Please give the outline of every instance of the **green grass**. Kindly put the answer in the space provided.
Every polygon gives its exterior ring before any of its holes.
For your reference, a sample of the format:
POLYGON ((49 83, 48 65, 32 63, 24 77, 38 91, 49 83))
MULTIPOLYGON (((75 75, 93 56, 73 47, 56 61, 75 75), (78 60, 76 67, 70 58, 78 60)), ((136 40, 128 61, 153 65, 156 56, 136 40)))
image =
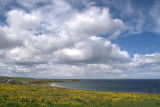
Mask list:
POLYGON ((160 107, 160 94, 156 94, 136 93, 132 93, 112 92, 90 91, 81 90, 77 90, 62 88, 52 87, 48 86, 44 86, 34 85, 35 86, 27 85, 6 84, 0 84, 0 107, 160 107))

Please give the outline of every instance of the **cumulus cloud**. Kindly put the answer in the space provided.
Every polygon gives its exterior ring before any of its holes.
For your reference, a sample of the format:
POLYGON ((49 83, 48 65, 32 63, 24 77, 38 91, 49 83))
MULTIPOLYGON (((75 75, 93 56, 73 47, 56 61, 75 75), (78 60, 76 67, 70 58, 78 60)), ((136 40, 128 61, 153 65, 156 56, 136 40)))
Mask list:
POLYGON ((132 71, 142 71, 146 70, 150 67, 149 71, 157 72, 160 68, 158 67, 159 61, 157 60, 160 56, 159 53, 148 55, 140 55, 138 54, 131 58, 127 51, 121 49, 121 47, 116 44, 113 44, 111 40, 118 38, 120 34, 124 32, 127 28, 123 20, 115 17, 113 18, 111 12, 110 14, 109 8, 93 6, 93 3, 91 3, 84 8, 80 10, 73 7, 69 2, 62 0, 49 0, 45 1, 43 0, 35 1, 25 0, 22 2, 21 0, 17 0, 17 4, 18 4, 24 8, 19 7, 15 9, 15 8, 6 12, 4 16, 6 17, 6 22, 5 26, 0 26, 0 71, 1 75, 15 76, 19 76, 51 78, 119 78, 128 78, 132 71))
POLYGON ((117 45, 113 44, 110 43, 112 42, 105 40, 103 40, 103 38, 92 36, 85 41, 79 42, 74 44, 74 47, 70 48, 65 48, 61 50, 56 51, 55 54, 56 60, 57 62, 68 63, 74 63, 72 64, 81 63, 106 63, 111 64, 117 62, 127 62, 125 61, 129 60, 129 56, 127 52, 125 51, 121 51, 119 47, 117 45))
POLYGON ((23 44, 20 38, 18 38, 14 35, 12 35, 11 31, 12 33, 12 29, 8 29, 7 27, 0 27, 0 49, 4 49, 17 46, 20 45, 22 45, 23 44))
POLYGON ((25 39, 26 39, 33 35, 36 31, 35 31, 38 26, 40 23, 40 16, 37 15, 37 13, 27 13, 21 10, 12 10, 6 13, 7 19, 7 21, 8 25, 1 27, 0 28, 0 47, 1 49, 10 48, 23 45, 25 39))
POLYGON ((19 10, 12 10, 8 12, 7 13, 7 21, 10 27, 14 28, 15 29, 22 30, 26 29, 24 30, 32 30, 36 29, 39 25, 41 21, 41 17, 37 12, 27 13, 23 11, 19 10))
POLYGON ((121 19, 125 19, 125 24, 127 29, 126 30, 128 31, 126 35, 127 36, 134 34, 140 34, 146 31, 152 32, 155 33, 160 33, 159 30, 160 23, 159 20, 160 16, 159 15, 159 11, 160 7, 159 6, 160 2, 157 0, 147 1, 143 1, 143 0, 138 2, 135 0, 127 0, 124 2, 121 0, 115 2, 115 1, 106 0, 102 0, 103 5, 108 6, 106 7, 111 7, 111 13, 116 17, 118 13, 118 15, 121 19), (146 5, 143 5, 144 4, 146 5))
POLYGON ((137 68, 134 70, 138 71, 143 72, 151 72, 151 71, 155 72, 159 72, 160 68, 159 66, 160 62, 159 60, 160 56, 160 53, 156 53, 152 54, 147 54, 145 55, 135 54, 133 60, 132 58, 132 63, 131 61, 130 66, 133 68, 137 68))
MULTIPOLYGON (((117 36, 122 32, 125 30, 125 25, 122 20, 118 19, 112 19, 108 8, 101 8, 103 9, 96 7, 90 7, 90 8, 79 14, 79 13, 74 16, 69 20, 71 21, 66 22, 67 30, 67 31, 71 36, 72 39, 78 39, 87 37, 93 35, 102 35, 107 34, 111 36, 114 32, 114 35, 116 35, 115 32, 120 32, 117 35, 117 36)), ((109 37, 110 39, 117 38, 116 36, 112 37, 109 37)))
POLYGON ((52 34, 52 35, 56 33, 65 32, 66 32, 66 29, 64 24, 66 20, 68 20, 75 12, 76 14, 76 10, 69 4, 65 2, 67 1, 61 0, 52 0, 51 2, 46 5, 43 6, 38 9, 40 11, 43 21, 41 23, 41 27, 45 33, 52 34))

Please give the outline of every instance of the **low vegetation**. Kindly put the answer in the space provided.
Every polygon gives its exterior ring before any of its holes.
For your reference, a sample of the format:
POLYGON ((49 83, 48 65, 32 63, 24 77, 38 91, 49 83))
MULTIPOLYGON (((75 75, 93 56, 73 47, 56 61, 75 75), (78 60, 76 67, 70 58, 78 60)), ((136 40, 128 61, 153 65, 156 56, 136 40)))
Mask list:
MULTIPOLYGON (((75 107, 73 106, 80 107, 160 107, 160 94, 156 94, 138 93, 132 93, 112 92, 92 91, 82 90, 78 90, 68 89, 64 88, 52 87, 48 85, 39 85, 39 83, 43 83, 44 81, 37 80, 39 81, 38 86, 37 84, 33 85, 30 85, 22 83, 25 79, 20 80, 19 78, 19 82, 23 84, 11 84, 1 83, 0 86, 0 107, 75 107)), ((34 81, 31 79, 27 79, 28 83, 30 83, 34 81)), ((17 81, 16 78, 14 81, 18 82, 17 81)))
POLYGON ((133 93, 127 93, 111 92, 91 91, 81 90, 77 90, 61 88, 45 86, 41 86, 33 85, 35 86, 28 85, 24 85, 4 84, 0 84, 0 106, 3 107, 43 107, 52 106, 59 107, 82 106, 82 107, 86 106, 95 107, 99 106, 110 107, 155 107, 159 107, 160 105, 160 94, 153 94, 133 93))

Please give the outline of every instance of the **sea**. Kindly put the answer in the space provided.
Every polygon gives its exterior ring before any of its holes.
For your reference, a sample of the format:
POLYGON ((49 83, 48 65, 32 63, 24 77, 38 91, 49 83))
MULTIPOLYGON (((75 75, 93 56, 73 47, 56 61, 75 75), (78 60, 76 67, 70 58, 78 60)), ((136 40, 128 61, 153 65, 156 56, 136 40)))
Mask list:
POLYGON ((57 86, 67 88, 74 89, 91 90, 103 91, 116 92, 132 92, 149 93, 156 93, 160 94, 160 79, 80 79, 82 80, 71 82, 59 82, 53 83, 57 86))

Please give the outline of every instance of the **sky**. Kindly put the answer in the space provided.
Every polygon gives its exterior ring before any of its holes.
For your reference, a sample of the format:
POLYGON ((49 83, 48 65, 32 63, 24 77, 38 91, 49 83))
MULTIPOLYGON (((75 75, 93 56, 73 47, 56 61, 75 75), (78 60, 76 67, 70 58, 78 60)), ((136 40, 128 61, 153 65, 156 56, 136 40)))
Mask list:
POLYGON ((160 5, 160 0, 0 0, 0 76, 23 77, 37 78, 58 79, 160 79, 160 5))

